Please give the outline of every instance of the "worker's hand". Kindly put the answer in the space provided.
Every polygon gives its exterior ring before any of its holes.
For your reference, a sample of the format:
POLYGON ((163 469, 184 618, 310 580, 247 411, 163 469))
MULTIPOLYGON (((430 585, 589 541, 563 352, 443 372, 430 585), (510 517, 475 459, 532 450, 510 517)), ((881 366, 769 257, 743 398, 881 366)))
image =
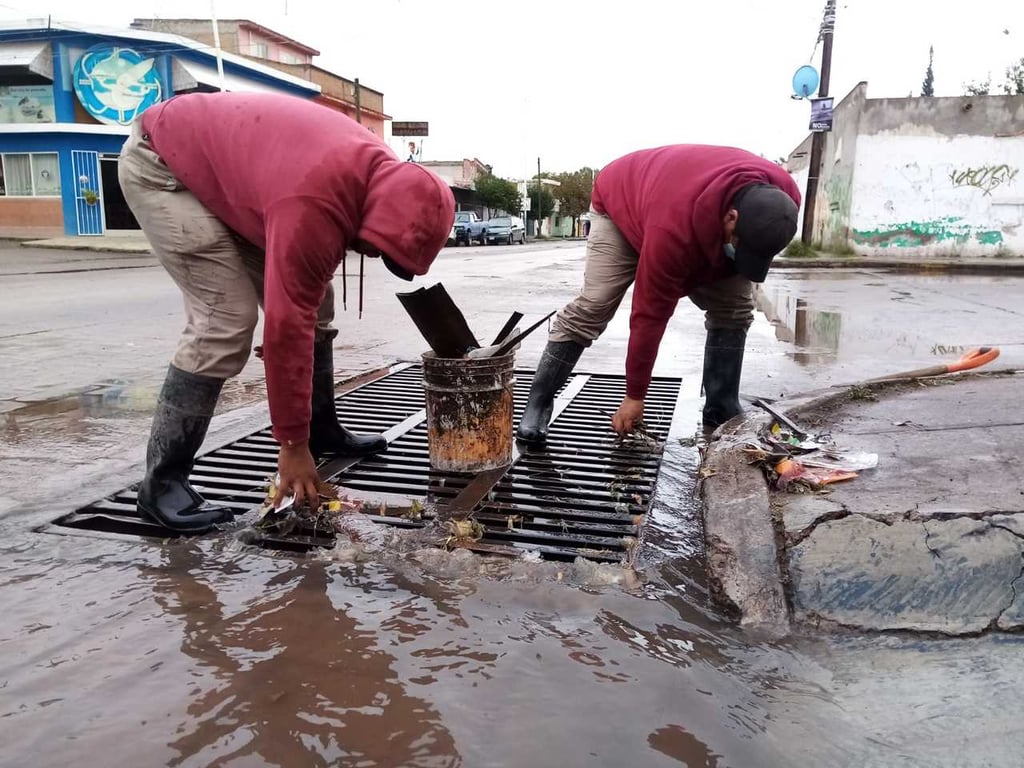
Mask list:
POLYGON ((279 454, 278 469, 280 481, 275 501, 275 508, 279 507, 282 501, 288 496, 294 494, 294 504, 296 508, 306 499, 314 509, 319 503, 318 474, 315 462, 309 450, 308 441, 287 446, 282 446, 279 454))
POLYGON ((636 423, 642 420, 644 412, 644 401, 625 397, 616 412, 612 418, 612 427, 617 434, 622 435, 632 432, 636 423))

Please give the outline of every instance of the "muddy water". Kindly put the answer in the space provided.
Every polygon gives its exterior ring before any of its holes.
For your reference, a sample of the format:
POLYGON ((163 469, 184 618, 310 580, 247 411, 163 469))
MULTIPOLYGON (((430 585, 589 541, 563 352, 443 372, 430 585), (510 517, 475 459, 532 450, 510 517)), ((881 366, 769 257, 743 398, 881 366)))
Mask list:
MULTIPOLYGON (((799 636, 782 641, 739 632, 708 600, 694 497, 696 449, 673 440, 634 574, 586 565, 495 564, 464 552, 448 554, 423 549, 391 554, 388 540, 367 535, 322 557, 296 558, 247 550, 231 533, 197 542, 154 545, 32 533, 16 512, 0 518, 0 766, 68 766, 742 766, 941 765, 953 752, 939 750, 937 758, 915 763, 878 721, 900 719, 902 700, 883 684, 908 666, 904 648, 886 650, 892 665, 877 672, 876 687, 858 666, 859 707, 837 692, 836 674, 822 662, 821 641, 799 636), (885 712, 874 705, 879 692, 890 691, 885 712)), ((936 358, 935 345, 970 345, 1002 332, 1007 345, 1024 343, 1013 323, 1012 286, 927 282, 901 299, 887 279, 867 287, 862 277, 806 284, 795 276, 774 283, 775 325, 761 316, 751 334, 745 380, 774 394, 861 375, 878 375, 936 358), (796 336, 782 308, 799 296, 803 311, 839 314, 796 336), (981 311, 998 291, 1004 314, 981 311), (921 319, 938 305, 945 313, 929 328, 921 319)), ((42 419, 49 445, 71 439, 60 414, 20 412, 18 436, 4 440, 27 452, 43 438, 30 422, 42 419)), ((83 439, 126 440, 116 422, 145 423, 119 406, 77 419, 83 439)), ((701 350, 676 332, 679 372, 692 377, 701 350)), ((873 659, 879 648, 832 646, 827 653, 873 659)), ((938 666, 945 686, 958 676, 938 666)), ((1007 346, 1007 358, 1019 359, 1020 346, 1007 346)), ((925 694, 914 705, 927 711, 925 694)))
MULTIPOLYGON (((799 658, 786 647, 755 647, 728 629, 709 606, 697 570, 677 565, 698 548, 675 511, 688 503, 693 451, 678 450, 671 460, 672 475, 654 512, 643 584, 586 564, 559 568, 523 565, 481 572, 481 559, 467 553, 353 558, 349 550, 321 558, 297 559, 249 551, 224 539, 159 548, 68 537, 21 535, 2 548, 0 573, 5 619, 0 635, 0 740, 6 765, 181 765, 523 766, 562 765, 756 765, 775 750, 777 734, 808 721, 792 703, 777 709, 778 691, 792 687, 799 658)), ((797 695, 822 703, 801 681, 797 695)))
MULTIPOLYGON (((740 636, 711 608, 695 556, 701 547, 692 521, 695 450, 676 443, 671 450, 636 576, 590 564, 496 564, 465 552, 417 551, 398 556, 341 543, 337 552, 314 558, 283 557, 245 549, 229 533, 217 539, 158 547, 67 536, 24 534, 9 536, 0 556, 0 590, 6 618, 0 631, 0 763, 7 765, 338 765, 369 766, 774 765, 793 752, 784 739, 829 713, 812 668, 794 648, 740 636)), ((806 754, 825 755, 829 748, 818 744, 806 754)))

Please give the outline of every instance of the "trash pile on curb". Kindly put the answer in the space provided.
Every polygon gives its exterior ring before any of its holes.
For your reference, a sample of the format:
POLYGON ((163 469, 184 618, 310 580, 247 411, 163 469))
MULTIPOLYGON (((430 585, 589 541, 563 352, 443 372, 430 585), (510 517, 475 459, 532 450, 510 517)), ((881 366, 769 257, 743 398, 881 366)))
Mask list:
POLYGON ((774 420, 758 431, 758 441, 746 441, 741 450, 751 457, 751 463, 762 466, 771 485, 778 490, 791 492, 818 491, 828 485, 858 477, 858 472, 876 467, 878 462, 878 454, 844 449, 834 443, 829 434, 813 435, 807 432, 789 429, 774 420))

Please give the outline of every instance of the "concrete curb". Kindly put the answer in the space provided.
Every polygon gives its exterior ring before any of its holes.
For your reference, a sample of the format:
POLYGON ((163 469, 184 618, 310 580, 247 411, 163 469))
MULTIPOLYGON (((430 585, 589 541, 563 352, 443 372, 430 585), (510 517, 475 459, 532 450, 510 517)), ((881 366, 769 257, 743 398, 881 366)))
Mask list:
POLYGON ((709 579, 713 595, 720 602, 738 612, 741 626, 778 636, 789 632, 790 616, 784 589, 779 554, 767 487, 762 471, 749 463, 741 448, 743 438, 765 420, 765 416, 756 413, 723 426, 710 446, 701 472, 705 539, 709 579))
POLYGON ((95 252, 126 254, 152 254, 151 247, 131 243, 119 244, 113 244, 108 241, 101 243, 76 243, 55 242, 47 240, 23 240, 19 242, 20 247, 56 250, 88 251, 95 252))

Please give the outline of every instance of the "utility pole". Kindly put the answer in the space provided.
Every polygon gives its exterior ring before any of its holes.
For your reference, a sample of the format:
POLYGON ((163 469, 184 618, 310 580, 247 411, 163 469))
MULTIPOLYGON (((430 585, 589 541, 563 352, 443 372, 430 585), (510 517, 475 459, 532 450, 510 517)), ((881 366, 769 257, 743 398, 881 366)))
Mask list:
POLYGON ((226 91, 222 52, 219 31, 219 26, 215 6, 215 0, 210 0, 211 19, 218 76, 218 82, 220 91, 226 91))
POLYGON ((537 230, 537 236, 541 236, 541 160, 538 156, 537 163, 537 176, 536 180, 537 200, 536 210, 537 230))
POLYGON ((361 124, 361 91, 358 77, 354 79, 355 116, 356 121, 361 124))
MULTIPOLYGON (((813 229, 817 192, 822 162, 822 157, 826 136, 826 131, 814 131, 812 135, 812 140, 804 207, 804 214, 801 239, 804 244, 810 245, 813 238, 813 229)), ((819 39, 823 42, 820 82, 817 97, 824 98, 828 96, 834 30, 836 15, 836 0, 827 0, 819 35, 819 39)))

